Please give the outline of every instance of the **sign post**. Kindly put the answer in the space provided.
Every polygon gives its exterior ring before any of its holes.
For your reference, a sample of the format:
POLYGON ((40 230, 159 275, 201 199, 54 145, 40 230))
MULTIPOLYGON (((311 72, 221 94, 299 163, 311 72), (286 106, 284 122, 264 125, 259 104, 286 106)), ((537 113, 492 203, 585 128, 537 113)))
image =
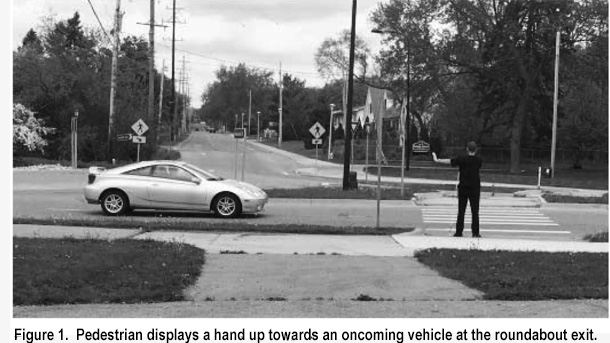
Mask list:
MULTIPOLYGON (((238 139, 243 138, 245 139, 245 132, 243 128, 235 128, 234 131, 235 145, 235 149, 234 170, 234 177, 237 181, 237 173, 238 153, 238 139)), ((242 179, 243 177, 243 171, 242 173, 242 179)))
POLYGON ((77 149, 78 141, 77 136, 78 120, 77 122, 78 116, 78 111, 77 109, 71 119, 71 130, 72 128, 71 136, 71 152, 72 150, 71 158, 72 156, 71 163, 71 167, 75 169, 77 168, 77 149))
POLYGON ((146 137, 142 136, 144 133, 148 131, 148 127, 142 119, 140 119, 134 123, 131 127, 132 129, 137 135, 132 137, 132 142, 136 144, 137 144, 137 162, 139 162, 140 154, 140 145, 146 143, 146 137))
POLYGON ((369 141, 370 127, 370 123, 366 122, 368 123, 365 123, 366 133, 366 142, 365 161, 365 182, 368 181, 368 164, 369 158, 368 160, 369 141))
POLYGON ((318 122, 316 122, 309 130, 309 131, 314 137, 313 141, 312 139, 312 144, 314 144, 316 149, 316 175, 318 171, 317 160, 318 162, 318 145, 322 143, 322 141, 320 138, 325 132, 325 130, 322 125, 318 122))

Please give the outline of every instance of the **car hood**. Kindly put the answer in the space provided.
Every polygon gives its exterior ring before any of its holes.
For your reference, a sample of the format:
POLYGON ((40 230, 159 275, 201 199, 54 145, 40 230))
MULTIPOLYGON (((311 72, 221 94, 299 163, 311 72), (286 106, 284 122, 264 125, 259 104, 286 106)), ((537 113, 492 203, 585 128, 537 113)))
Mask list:
POLYGON ((221 181, 219 181, 219 182, 229 187, 243 191, 253 193, 257 195, 264 196, 266 196, 266 194, 263 190, 256 186, 243 182, 231 179, 225 179, 221 181))

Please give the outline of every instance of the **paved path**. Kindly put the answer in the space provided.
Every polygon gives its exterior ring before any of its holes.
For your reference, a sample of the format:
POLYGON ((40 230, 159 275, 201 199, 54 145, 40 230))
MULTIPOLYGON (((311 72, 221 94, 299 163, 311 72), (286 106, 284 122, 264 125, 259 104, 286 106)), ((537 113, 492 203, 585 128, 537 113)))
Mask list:
POLYGON ((496 239, 481 239, 425 236, 420 232, 387 236, 286 235, 245 233, 141 232, 137 230, 104 229, 50 226, 14 225, 14 236, 27 237, 61 237, 113 239, 128 238, 185 242, 206 249, 207 255, 202 277, 187 292, 188 301, 176 303, 121 305, 69 305, 13 307, 13 317, 91 317, 114 318, 133 317, 237 317, 241 318, 288 317, 346 317, 350 318, 367 317, 422 318, 437 317, 463 318, 467 317, 576 318, 606 318, 608 314, 608 300, 585 300, 518 302, 482 301, 482 294, 459 283, 442 277, 413 258, 415 251, 428 248, 446 248, 490 250, 499 249, 519 250, 608 252, 608 243, 598 243, 496 239), (376 301, 356 301, 362 296, 369 297, 376 301))

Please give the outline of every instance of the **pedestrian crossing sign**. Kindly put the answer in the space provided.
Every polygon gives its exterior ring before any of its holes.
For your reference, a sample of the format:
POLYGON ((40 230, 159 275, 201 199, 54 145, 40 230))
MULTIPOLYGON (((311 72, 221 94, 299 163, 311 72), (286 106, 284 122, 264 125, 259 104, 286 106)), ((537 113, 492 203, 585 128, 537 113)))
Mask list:
POLYGON ((131 128, 132 128, 135 133, 139 136, 143 135, 148 129, 148 127, 142 119, 140 119, 134 123, 131 128))

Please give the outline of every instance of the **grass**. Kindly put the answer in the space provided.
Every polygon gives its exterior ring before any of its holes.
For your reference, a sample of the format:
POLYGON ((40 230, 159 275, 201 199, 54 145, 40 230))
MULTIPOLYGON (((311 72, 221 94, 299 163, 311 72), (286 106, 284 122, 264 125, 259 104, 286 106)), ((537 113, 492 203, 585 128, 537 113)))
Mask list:
MULTIPOLYGON (((555 167, 555 178, 541 177, 541 186, 549 186, 603 190, 608 188, 608 168, 605 164, 598 167, 591 166, 580 169, 574 169, 567 165, 559 165, 555 167)), ((485 182, 529 185, 536 186, 538 179, 538 164, 522 163, 521 167, 522 173, 512 175, 509 171, 509 163, 484 162, 484 168, 481 172, 481 180, 485 182)), ((413 156, 409 164, 413 167, 405 172, 405 177, 456 181, 456 169, 441 166, 432 162, 430 156, 413 156)), ((310 158, 315 158, 315 149, 306 150, 302 141, 282 141, 282 149, 310 158)), ((382 166, 381 176, 389 176, 400 177, 400 166, 382 166)), ((318 150, 318 158, 326 161, 327 148, 318 150)), ((371 166, 368 171, 370 176, 377 175, 377 166, 371 166)), ((275 147, 278 145, 274 140, 262 143, 275 147)), ((335 162, 342 164, 342 159, 335 158, 335 162)), ((369 160, 374 162, 374 156, 369 160)), ((355 162, 363 164, 361 160, 355 162)))
POLYGON ((21 238, 13 237, 13 305, 43 305, 58 304, 162 302, 184 300, 183 290, 197 280, 204 263, 204 251, 184 243, 166 243, 149 240, 118 240, 78 239, 69 238, 59 239, 21 238))
POLYGON ((542 196, 547 202, 558 203, 570 203, 593 204, 608 204, 608 193, 604 193, 601 197, 585 197, 568 195, 556 194, 548 192, 543 192, 542 196))
MULTIPOLYGON (((608 168, 575 170, 570 168, 557 169, 554 178, 541 177, 541 186, 547 186, 577 188, 603 190, 608 189, 608 168)), ((528 165, 523 166, 524 170, 519 174, 511 174, 508 170, 508 166, 501 164, 494 164, 481 171, 481 181, 491 183, 519 184, 536 186, 538 181, 538 166, 528 165)), ((411 178, 419 178, 454 181, 457 177, 457 172, 455 168, 441 167, 437 165, 431 165, 426 162, 426 166, 436 166, 433 168, 419 168, 415 166, 405 173, 405 176, 411 178)), ((386 167, 381 168, 381 176, 389 176, 400 177, 400 167, 386 167)), ((377 168, 369 167, 369 175, 377 175, 377 168)))
MULTIPOLYGON (((358 189, 344 191, 338 187, 309 187, 297 189, 270 189, 264 190, 270 198, 288 198, 311 199, 354 199, 373 200, 377 199, 377 187, 374 185, 365 185, 361 184, 358 189)), ((440 190, 455 191, 455 185, 415 184, 405 184, 404 195, 400 196, 400 188, 384 186, 382 186, 381 196, 381 200, 408 200, 412 198, 415 193, 435 192, 440 190)), ((510 193, 522 190, 524 188, 509 188, 487 187, 482 187, 481 192, 495 192, 510 193)))
MULTIPOLYGON (((15 156, 13 160, 13 167, 26 167, 42 165, 59 165, 65 167, 71 167, 71 161, 65 160, 53 160, 37 157, 19 157, 15 156)), ((178 160, 182 157, 179 151, 163 147, 159 147, 157 151, 151 156, 151 160, 178 160)), ((88 168, 92 166, 111 168, 125 165, 136 162, 132 161, 118 160, 115 165, 107 161, 78 161, 77 168, 88 168)))
POLYGON ((427 249, 416 253, 417 260, 440 273, 441 275, 461 282, 467 286, 478 290, 484 293, 484 300, 529 300, 590 299, 608 299, 608 253, 568 253, 492 251, 443 249, 427 249))
POLYGON ((606 232, 600 232, 593 234, 586 235, 584 238, 585 241, 592 242, 605 242, 605 243, 609 242, 608 234, 607 230, 606 232))
POLYGON ((127 217, 74 218, 38 218, 20 217, 12 219, 14 224, 53 225, 107 228, 128 229, 139 229, 145 231, 188 231, 211 232, 257 232, 303 234, 326 234, 349 235, 389 235, 413 231, 415 227, 382 227, 378 229, 374 227, 334 226, 299 224, 270 224, 262 225, 249 223, 242 221, 211 222, 203 220, 192 221, 181 218, 155 218, 152 222, 149 218, 127 217))

